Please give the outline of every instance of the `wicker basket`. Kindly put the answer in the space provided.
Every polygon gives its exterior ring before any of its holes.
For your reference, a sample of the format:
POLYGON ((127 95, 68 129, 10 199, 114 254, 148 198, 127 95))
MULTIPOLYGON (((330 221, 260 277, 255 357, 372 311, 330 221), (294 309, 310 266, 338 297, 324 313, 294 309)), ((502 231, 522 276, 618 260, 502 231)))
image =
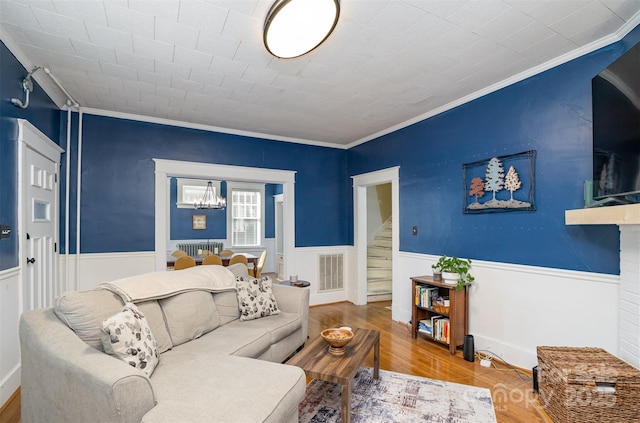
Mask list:
POLYGON ((538 346, 537 350, 539 369, 539 402, 554 422, 571 423, 595 422, 602 423, 640 422, 640 414, 638 410, 638 403, 640 396, 640 371, 600 348, 554 347, 538 346))
POLYGON ((436 311, 437 313, 448 314, 450 310, 450 308, 451 307, 442 305, 435 303, 432 305, 432 309, 436 311))

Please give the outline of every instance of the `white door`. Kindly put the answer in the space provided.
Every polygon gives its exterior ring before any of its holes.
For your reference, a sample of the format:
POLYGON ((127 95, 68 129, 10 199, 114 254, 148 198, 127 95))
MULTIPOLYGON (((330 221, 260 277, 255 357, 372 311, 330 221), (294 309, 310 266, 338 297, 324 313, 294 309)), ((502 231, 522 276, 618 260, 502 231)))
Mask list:
POLYGON ((23 311, 52 306, 54 298, 62 292, 58 282, 57 274, 58 254, 57 250, 58 238, 58 176, 60 148, 26 121, 20 121, 20 142, 21 170, 19 183, 21 196, 20 207, 20 266, 22 270, 22 300, 23 311))

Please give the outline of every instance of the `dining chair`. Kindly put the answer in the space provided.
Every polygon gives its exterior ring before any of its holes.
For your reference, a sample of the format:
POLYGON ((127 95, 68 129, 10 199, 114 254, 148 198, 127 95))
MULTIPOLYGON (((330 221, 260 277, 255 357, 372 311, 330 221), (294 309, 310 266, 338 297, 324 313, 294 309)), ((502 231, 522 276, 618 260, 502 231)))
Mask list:
POLYGON ((232 250, 228 249, 225 249, 221 251, 219 255, 222 256, 232 256, 234 254, 232 250))
POLYGON ((185 256, 188 254, 184 251, 179 249, 174 251, 171 254, 171 256, 178 257, 185 256))
POLYGON ((214 254, 213 253, 213 252, 209 250, 202 250, 201 254, 199 255, 202 257, 206 257, 214 254))
POLYGON ((254 268, 249 269, 249 274, 256 278, 260 278, 261 277, 261 273, 266 260, 267 252, 265 249, 261 254, 256 267, 254 268))
POLYGON ((174 270, 180 270, 196 266, 196 262, 195 261, 192 257, 188 256, 181 256, 176 259, 174 263, 174 270))
POLYGON ((223 265, 223 263, 220 257, 215 255, 208 255, 203 259, 202 264, 203 265, 223 265))
POLYGON ((232 265, 238 263, 242 263, 246 265, 248 265, 248 262, 247 257, 241 254, 235 254, 229 261, 229 265, 232 265))

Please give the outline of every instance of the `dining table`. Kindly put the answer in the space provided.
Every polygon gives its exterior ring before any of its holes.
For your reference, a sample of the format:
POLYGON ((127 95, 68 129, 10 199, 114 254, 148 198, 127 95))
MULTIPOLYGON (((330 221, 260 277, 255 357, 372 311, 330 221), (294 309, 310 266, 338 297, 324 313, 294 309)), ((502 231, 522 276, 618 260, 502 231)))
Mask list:
MULTIPOLYGON (((248 262, 253 264, 254 268, 257 268, 258 262, 259 257, 252 254, 246 253, 235 253, 234 255, 228 256, 217 255, 222 261, 223 266, 228 266, 230 261, 232 257, 239 255, 245 256, 248 262)), ((167 267, 173 267, 175 260, 179 257, 175 257, 170 255, 167 258, 167 267)), ((195 261, 197 265, 202 265, 202 261, 207 256, 191 256, 195 261)))

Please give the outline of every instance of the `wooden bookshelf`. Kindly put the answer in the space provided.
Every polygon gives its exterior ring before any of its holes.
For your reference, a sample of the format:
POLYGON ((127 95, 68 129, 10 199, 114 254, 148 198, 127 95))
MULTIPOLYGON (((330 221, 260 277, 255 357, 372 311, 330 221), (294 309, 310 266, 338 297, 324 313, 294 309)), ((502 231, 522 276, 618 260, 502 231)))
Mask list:
POLYGON ((442 282, 436 281, 430 276, 417 276, 411 278, 412 282, 412 337, 416 339, 419 335, 430 341, 442 344, 447 346, 451 355, 455 355, 457 347, 463 345, 465 336, 468 332, 468 290, 466 286, 460 290, 456 290, 456 285, 446 284, 442 282), (433 334, 428 334, 419 330, 419 322, 422 320, 429 320, 433 317, 439 316, 449 320, 448 327, 448 342, 437 337, 433 334), (437 289, 438 296, 449 297, 449 307, 448 312, 443 312, 420 301, 419 294, 420 287, 426 288, 437 289))

